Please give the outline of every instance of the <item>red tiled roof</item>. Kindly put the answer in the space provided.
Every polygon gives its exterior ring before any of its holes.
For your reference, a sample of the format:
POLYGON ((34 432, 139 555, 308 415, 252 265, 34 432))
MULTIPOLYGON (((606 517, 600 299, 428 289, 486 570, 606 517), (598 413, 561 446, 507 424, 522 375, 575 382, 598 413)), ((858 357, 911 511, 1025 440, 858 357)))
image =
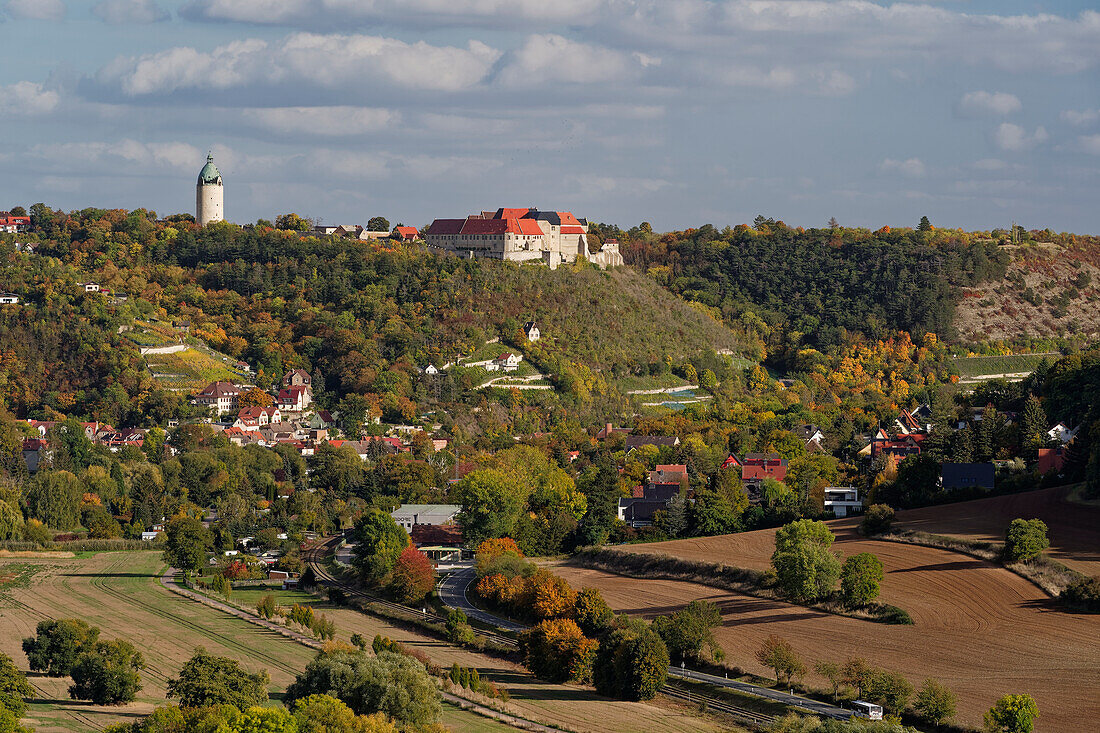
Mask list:
POLYGON ((500 219, 518 219, 527 215, 531 210, 526 207, 522 208, 502 208, 498 209, 495 215, 495 218, 500 219))
POLYGON ((394 229, 402 239, 414 239, 419 236, 419 232, 416 227, 408 226, 399 226, 394 229))
POLYGON ((583 227, 579 226, 562 226, 560 232, 563 234, 585 234, 583 227))
POLYGON ((581 227, 580 223, 571 212, 562 212, 560 211, 555 213, 557 213, 564 232, 564 227, 569 226, 574 226, 581 227))

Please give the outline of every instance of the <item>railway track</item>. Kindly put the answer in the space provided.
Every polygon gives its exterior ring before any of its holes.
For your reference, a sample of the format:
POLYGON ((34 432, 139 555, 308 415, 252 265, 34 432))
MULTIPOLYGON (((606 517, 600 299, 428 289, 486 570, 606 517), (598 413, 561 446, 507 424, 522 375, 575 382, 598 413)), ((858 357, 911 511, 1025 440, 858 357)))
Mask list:
MULTIPOLYGON (((317 582, 322 585, 340 590, 350 597, 358 598, 380 607, 403 614, 410 614, 424 620, 444 624, 448 621, 444 616, 392 602, 358 588, 337 578, 323 564, 323 557, 337 545, 341 537, 338 536, 327 540, 306 551, 303 559, 311 569, 317 582)), ((509 649, 518 649, 518 644, 515 639, 500 634, 476 629, 475 634, 509 649)))
POLYGON ((769 725, 775 721, 775 717, 734 705, 724 700, 680 689, 666 684, 660 691, 661 695, 680 701, 699 703, 706 706, 707 710, 728 715, 750 725, 762 727, 769 725))

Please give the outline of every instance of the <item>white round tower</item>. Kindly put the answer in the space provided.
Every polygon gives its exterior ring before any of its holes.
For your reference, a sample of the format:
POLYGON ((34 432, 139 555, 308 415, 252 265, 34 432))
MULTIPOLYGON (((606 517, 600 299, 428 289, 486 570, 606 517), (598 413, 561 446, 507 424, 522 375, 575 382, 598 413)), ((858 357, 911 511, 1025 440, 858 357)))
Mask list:
POLYGON ((224 220, 223 197, 223 182, 218 168, 214 165, 212 154, 208 154, 207 161, 200 172, 196 188, 196 220, 200 227, 210 223, 224 220))

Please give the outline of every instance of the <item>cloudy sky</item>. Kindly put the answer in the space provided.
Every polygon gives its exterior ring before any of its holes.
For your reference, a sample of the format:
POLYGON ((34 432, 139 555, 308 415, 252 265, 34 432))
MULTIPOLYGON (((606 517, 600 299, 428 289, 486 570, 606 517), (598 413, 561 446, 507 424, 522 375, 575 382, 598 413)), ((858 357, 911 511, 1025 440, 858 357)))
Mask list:
POLYGON ((537 205, 628 226, 648 219, 657 230, 747 222, 759 213, 813 227, 835 216, 843 225, 912 225, 925 213, 939 226, 987 229, 1016 222, 1063 231, 1100 233, 1100 17, 1095 0, 955 0, 906 3, 788 0, 0 0, 0 209, 42 201, 60 208, 144 206, 163 214, 193 210, 196 175, 211 148, 226 181, 226 217, 241 223, 290 211, 332 223, 362 223, 373 214, 416 225, 491 207, 537 205))

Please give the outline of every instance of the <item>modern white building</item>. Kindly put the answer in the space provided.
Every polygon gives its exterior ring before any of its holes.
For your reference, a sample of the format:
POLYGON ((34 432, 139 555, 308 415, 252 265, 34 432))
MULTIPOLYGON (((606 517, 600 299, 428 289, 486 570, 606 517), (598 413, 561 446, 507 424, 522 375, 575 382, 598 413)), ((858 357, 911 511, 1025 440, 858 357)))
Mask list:
POLYGON ((199 226, 205 226, 210 223, 224 220, 223 193, 223 183, 221 175, 218 169, 214 164, 212 154, 208 154, 207 161, 200 171, 196 188, 196 220, 199 226))
POLYGON ((858 489, 854 487, 826 487, 824 491, 824 507, 826 511, 832 510, 837 518, 841 518, 860 511, 863 506, 858 494, 858 489))
POLYGON ((462 509, 462 505, 430 504, 407 504, 399 507, 391 513, 394 521, 410 533, 414 525, 429 525, 436 526, 454 523, 455 518, 462 509))

